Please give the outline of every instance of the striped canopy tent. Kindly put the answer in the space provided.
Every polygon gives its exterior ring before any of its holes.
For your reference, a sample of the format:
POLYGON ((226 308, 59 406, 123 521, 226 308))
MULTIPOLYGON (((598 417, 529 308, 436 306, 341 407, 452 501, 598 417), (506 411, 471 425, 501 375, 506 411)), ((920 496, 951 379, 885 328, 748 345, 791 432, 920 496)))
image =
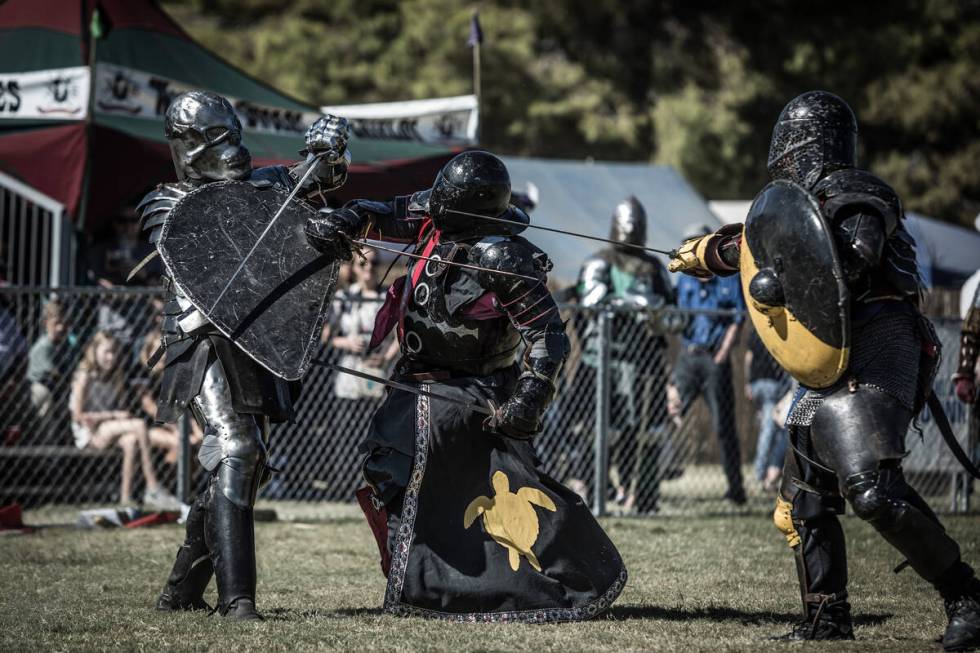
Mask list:
MULTIPOLYGON (((297 160, 305 129, 319 114, 316 108, 292 98, 237 69, 190 38, 156 3, 145 0, 8 0, 0 4, 0 171, 62 204, 68 214, 88 232, 157 183, 176 179, 164 134, 162 116, 172 97, 191 88, 209 89, 228 97, 239 113, 245 129, 244 140, 258 166, 297 160)), ((430 185, 438 169, 454 152, 445 147, 415 142, 354 138, 350 146, 355 161, 343 196, 382 198, 405 193, 430 185)))

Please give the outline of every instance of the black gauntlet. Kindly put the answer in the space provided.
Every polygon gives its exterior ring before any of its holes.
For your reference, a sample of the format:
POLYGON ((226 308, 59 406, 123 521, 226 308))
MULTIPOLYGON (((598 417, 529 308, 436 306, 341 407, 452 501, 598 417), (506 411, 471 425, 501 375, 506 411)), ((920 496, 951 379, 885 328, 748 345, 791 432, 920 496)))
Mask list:
POLYGON ((313 247, 334 260, 351 260, 353 251, 352 242, 363 230, 363 219, 354 209, 347 207, 335 210, 323 209, 316 216, 309 219, 305 227, 305 233, 308 240, 313 247))
POLYGON ((528 439, 540 430, 542 417, 555 391, 551 382, 532 377, 522 377, 518 382, 516 389, 510 398, 496 410, 496 414, 487 420, 488 429, 498 431, 508 436, 520 439, 528 439))

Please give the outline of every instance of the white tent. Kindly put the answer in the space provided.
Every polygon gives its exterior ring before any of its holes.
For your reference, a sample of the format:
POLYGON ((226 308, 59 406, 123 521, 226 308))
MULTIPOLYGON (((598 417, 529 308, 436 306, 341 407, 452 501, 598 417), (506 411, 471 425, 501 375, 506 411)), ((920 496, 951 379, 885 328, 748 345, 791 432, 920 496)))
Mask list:
MULTIPOLYGON (((529 182, 538 188, 538 203, 532 214, 532 224, 554 227, 606 238, 609 234, 611 216, 617 203, 634 194, 644 206, 648 216, 647 245, 669 251, 678 244, 690 224, 703 224, 715 229, 721 224, 697 192, 670 166, 605 162, 590 162, 502 157, 510 172, 513 190, 523 191, 529 182)), ((555 266, 551 276, 565 287, 576 282, 580 265, 588 256, 606 246, 602 243, 531 229, 523 235, 549 254, 555 266)))

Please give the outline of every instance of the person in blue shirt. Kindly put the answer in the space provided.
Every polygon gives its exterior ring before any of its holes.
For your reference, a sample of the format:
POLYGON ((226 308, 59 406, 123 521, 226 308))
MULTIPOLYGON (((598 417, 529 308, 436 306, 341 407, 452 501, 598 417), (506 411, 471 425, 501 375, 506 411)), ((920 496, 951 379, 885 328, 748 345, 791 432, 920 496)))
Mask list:
MULTIPOLYGON (((695 312, 683 333, 682 349, 675 366, 671 382, 679 397, 679 417, 683 416, 697 397, 703 395, 711 413, 713 426, 720 443, 722 466, 729 485, 724 498, 738 505, 745 504, 745 494, 740 466, 741 456, 735 421, 735 402, 730 355, 744 318, 745 306, 738 277, 713 277, 705 280, 683 275, 677 285, 677 308, 695 312)), ((710 233, 708 227, 700 225, 690 231, 695 235, 710 233)))

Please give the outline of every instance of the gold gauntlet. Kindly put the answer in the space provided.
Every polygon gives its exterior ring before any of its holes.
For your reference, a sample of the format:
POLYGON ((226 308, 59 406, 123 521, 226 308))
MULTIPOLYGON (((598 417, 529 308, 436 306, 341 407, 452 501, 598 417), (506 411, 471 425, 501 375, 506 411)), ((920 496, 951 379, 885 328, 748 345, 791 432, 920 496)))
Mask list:
POLYGON ((712 240, 716 238, 717 234, 710 234, 689 239, 683 242, 677 250, 672 253, 668 268, 669 272, 682 272, 698 278, 707 279, 713 277, 713 273, 708 267, 706 263, 707 252, 712 240))

